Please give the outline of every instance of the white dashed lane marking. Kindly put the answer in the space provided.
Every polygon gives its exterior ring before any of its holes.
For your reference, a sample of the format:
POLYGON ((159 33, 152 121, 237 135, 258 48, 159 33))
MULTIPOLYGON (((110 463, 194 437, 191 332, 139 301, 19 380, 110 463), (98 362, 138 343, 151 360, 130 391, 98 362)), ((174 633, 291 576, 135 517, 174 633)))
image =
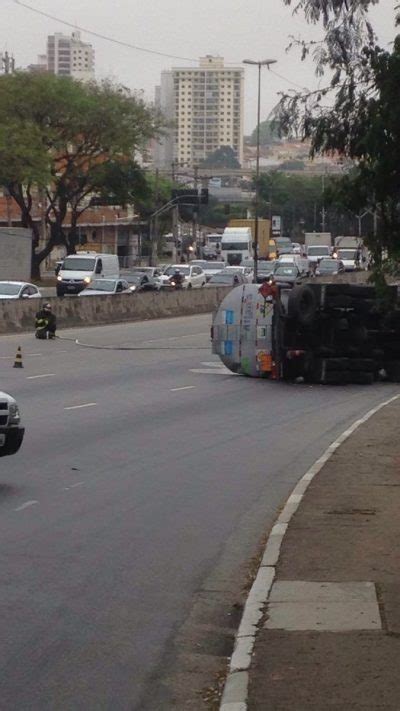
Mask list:
POLYGON ((197 387, 195 386, 184 386, 182 387, 174 388, 170 389, 170 392, 178 392, 178 391, 194 389, 197 387))
POLYGON ((65 487, 64 486, 63 491, 68 491, 70 490, 81 486, 85 484, 84 483, 83 481, 79 482, 78 482, 67 487, 65 487))
POLYGON ((31 500, 29 501, 28 501, 23 504, 15 509, 14 510, 14 511, 18 512, 23 510, 34 505, 36 505, 40 503, 36 500, 31 500))
POLYGON ((88 403, 72 406, 64 407, 64 410, 72 410, 86 408, 95 406, 98 404, 95 402, 90 402, 92 403, 88 403))
POLYGON ((42 374, 31 376, 27 376, 27 379, 37 379, 42 378, 53 377, 56 375, 53 373, 50 373, 46 374, 42 374))

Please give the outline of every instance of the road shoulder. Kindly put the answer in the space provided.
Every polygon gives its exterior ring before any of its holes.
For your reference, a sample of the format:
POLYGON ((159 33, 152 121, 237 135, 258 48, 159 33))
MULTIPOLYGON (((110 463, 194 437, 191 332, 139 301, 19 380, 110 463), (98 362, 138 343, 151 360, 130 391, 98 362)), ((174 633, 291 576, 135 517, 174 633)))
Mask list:
POLYGON ((400 648, 400 577, 398 543, 400 536, 400 520, 398 514, 400 506, 400 441, 398 437, 400 401, 396 400, 378 412, 337 449, 311 484, 285 535, 268 604, 264 611, 256 641, 250 673, 248 709, 274 710, 292 708, 298 711, 313 709, 399 709, 400 681, 397 661, 400 648), (322 583, 325 597, 321 595, 311 583, 322 583))

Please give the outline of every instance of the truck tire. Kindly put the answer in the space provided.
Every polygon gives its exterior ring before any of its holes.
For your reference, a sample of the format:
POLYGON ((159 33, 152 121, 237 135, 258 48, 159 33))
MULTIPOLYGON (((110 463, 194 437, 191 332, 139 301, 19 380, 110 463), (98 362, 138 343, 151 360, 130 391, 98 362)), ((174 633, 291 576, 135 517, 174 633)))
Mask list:
POLYGON ((309 285, 295 286, 289 295, 288 306, 288 316, 291 318, 296 318, 302 326, 309 326, 313 324, 316 313, 316 298, 313 290, 309 285))
POLYGON ((354 358, 349 360, 349 370, 353 372, 367 372, 374 373, 376 368, 376 363, 373 359, 367 358, 354 358))
POLYGON ((364 384, 369 385, 373 383, 375 378, 373 372, 361 371, 356 372, 349 372, 349 382, 355 384, 364 384))
POLYGON ((312 382, 323 384, 343 384, 348 382, 349 376, 349 371, 347 370, 348 358, 323 358, 315 361, 311 375, 312 382))
POLYGON ((383 364, 387 374, 387 379, 392 382, 400 382, 400 360, 395 360, 391 361, 387 361, 383 364))

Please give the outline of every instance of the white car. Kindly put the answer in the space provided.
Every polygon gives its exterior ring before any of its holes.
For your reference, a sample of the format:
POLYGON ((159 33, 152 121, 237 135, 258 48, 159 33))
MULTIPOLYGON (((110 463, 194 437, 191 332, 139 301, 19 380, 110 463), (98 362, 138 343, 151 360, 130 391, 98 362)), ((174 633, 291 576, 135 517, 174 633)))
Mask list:
POLYGON ((224 261, 193 260, 191 262, 192 265, 200 266, 203 270, 205 274, 207 282, 211 279, 211 277, 225 269, 226 265, 224 261))
POLYGON ((188 264, 178 264, 169 266, 164 272, 160 278, 162 282, 162 287, 168 287, 171 276, 178 270, 184 277, 182 287, 186 289, 203 287, 206 283, 206 276, 203 269, 200 266, 188 264))
POLYGON ((42 295, 38 288, 34 285, 29 283, 17 281, 0 281, 0 299, 41 298, 42 295))
POLYGON ((252 268, 248 266, 241 266, 227 266, 224 268, 224 272, 241 273, 247 283, 252 283, 254 276, 254 272, 252 268))
POLYGON ((102 295, 110 295, 124 293, 133 294, 127 281, 123 279, 112 279, 102 278, 100 279, 95 279, 90 283, 91 284, 78 294, 79 297, 83 296, 102 295))

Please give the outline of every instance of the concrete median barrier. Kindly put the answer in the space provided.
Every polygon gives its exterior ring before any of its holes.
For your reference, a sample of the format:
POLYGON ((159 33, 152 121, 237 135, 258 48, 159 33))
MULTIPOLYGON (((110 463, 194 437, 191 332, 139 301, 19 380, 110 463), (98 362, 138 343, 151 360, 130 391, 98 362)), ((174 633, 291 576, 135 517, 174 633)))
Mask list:
POLYGON ((204 313, 211 313, 219 304, 230 289, 223 287, 206 287, 208 288, 169 292, 150 292, 139 294, 125 294, 109 296, 69 297, 62 298, 52 297, 40 300, 0 300, 0 334, 14 333, 34 330, 35 314, 45 302, 50 302, 57 319, 58 327, 63 328, 87 326, 183 316, 204 313))

